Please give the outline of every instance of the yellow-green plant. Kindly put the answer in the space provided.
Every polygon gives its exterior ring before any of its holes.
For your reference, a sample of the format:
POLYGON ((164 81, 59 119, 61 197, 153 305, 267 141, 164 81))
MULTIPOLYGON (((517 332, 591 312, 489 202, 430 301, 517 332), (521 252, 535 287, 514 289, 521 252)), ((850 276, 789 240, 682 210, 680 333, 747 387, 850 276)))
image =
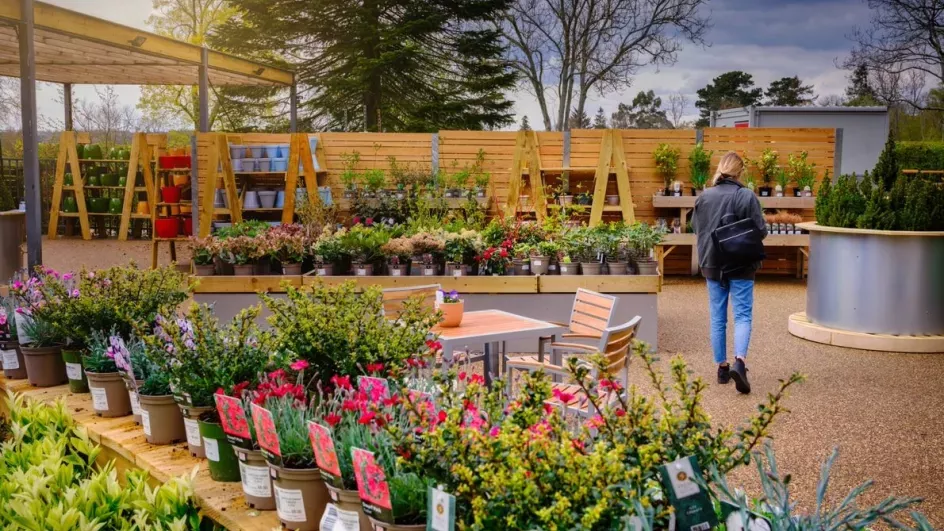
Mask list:
POLYGON ((666 188, 669 188, 678 170, 678 162, 680 155, 680 149, 667 143, 660 143, 657 147, 653 154, 654 159, 657 171, 663 176, 666 188))
POLYGON ((762 153, 759 159, 751 161, 753 163, 760 173, 764 183, 768 186, 774 177, 778 165, 779 153, 770 148, 766 148, 762 153))

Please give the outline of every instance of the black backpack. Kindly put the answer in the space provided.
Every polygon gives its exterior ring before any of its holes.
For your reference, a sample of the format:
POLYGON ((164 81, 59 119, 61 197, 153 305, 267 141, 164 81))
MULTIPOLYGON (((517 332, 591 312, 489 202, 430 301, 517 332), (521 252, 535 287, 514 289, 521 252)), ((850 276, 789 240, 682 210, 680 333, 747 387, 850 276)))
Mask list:
POLYGON ((763 244, 764 234, 756 225, 752 218, 739 219, 734 210, 737 194, 732 194, 729 201, 724 202, 725 213, 721 219, 721 225, 710 233, 715 252, 723 259, 722 274, 736 272, 762 260, 766 257, 763 244))

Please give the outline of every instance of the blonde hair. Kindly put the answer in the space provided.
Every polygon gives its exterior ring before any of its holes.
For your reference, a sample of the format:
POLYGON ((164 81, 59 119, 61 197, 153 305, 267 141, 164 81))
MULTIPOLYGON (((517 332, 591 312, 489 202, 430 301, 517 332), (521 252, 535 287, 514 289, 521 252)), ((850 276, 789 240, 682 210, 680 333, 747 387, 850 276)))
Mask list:
POLYGON ((719 163, 716 172, 712 181, 712 185, 717 184, 720 179, 724 177, 731 178, 735 180, 739 179, 744 170, 744 163, 742 158, 733 150, 723 155, 719 163))

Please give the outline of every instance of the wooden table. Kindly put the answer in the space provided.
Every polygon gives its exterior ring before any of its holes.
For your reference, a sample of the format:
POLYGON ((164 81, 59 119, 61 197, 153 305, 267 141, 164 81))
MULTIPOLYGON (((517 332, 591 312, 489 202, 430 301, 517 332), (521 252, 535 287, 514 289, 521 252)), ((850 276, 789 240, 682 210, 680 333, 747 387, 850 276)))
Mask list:
POLYGON ((485 310, 465 312, 461 325, 453 328, 434 327, 432 332, 438 335, 438 339, 442 345, 444 360, 451 360, 453 351, 464 348, 471 344, 485 344, 484 365, 484 375, 487 383, 491 382, 493 368, 499 365, 504 354, 504 343, 509 340, 532 339, 537 343, 541 337, 556 336, 567 331, 565 327, 552 323, 522 316, 499 310, 485 310), (500 352, 499 343, 503 346, 500 352))

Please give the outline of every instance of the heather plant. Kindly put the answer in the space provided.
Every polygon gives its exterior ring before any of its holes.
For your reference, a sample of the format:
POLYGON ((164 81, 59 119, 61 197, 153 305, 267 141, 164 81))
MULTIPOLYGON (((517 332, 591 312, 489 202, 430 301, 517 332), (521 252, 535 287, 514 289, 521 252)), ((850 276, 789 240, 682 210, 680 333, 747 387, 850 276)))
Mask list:
POLYGON ((381 251, 385 257, 389 260, 395 259, 402 263, 408 263, 414 252, 411 237, 400 237, 391 239, 381 247, 381 251))
POLYGON ((220 258, 225 262, 231 265, 246 265, 263 256, 266 252, 263 239, 256 236, 241 235, 224 238, 220 240, 220 258))
POLYGON ((268 241, 267 250, 267 254, 272 258, 284 264, 297 264, 302 262, 306 255, 306 251, 308 244, 303 227, 299 225, 292 224, 290 225, 281 225, 270 228, 264 237, 268 241))
POLYGON ((215 258, 219 256, 220 250, 220 241, 212 236, 202 238, 190 238, 190 244, 191 254, 193 262, 197 265, 212 265, 215 258))

